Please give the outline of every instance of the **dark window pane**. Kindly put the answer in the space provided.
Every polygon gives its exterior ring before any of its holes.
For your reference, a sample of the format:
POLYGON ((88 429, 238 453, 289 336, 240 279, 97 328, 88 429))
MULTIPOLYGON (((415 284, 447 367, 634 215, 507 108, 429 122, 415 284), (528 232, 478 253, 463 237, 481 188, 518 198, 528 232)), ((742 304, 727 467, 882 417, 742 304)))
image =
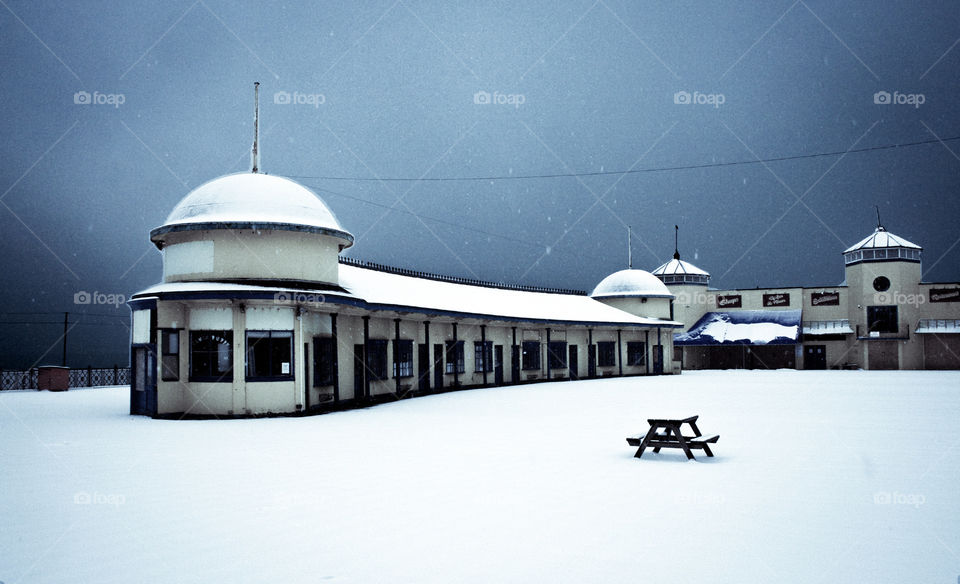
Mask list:
POLYGON ((314 386, 317 387, 333 385, 334 381, 336 360, 336 356, 334 340, 332 337, 316 337, 314 340, 314 386))
POLYGON ((522 368, 525 370, 538 370, 541 368, 540 361, 540 345, 539 341, 523 341, 521 346, 522 356, 522 368))
POLYGON ((228 382, 232 381, 232 331, 191 331, 190 336, 190 346, 191 378, 203 381, 221 381, 228 382))
POLYGON ((597 352, 598 350, 597 360, 598 366, 604 367, 616 365, 616 343, 611 341, 597 342, 597 352))
POLYGON ((637 367, 645 365, 646 349, 644 342, 627 342, 627 362, 628 366, 635 366, 637 367))
POLYGON ((566 368, 567 358, 567 343, 563 341, 551 341, 548 345, 548 364, 550 369, 559 369, 566 368))

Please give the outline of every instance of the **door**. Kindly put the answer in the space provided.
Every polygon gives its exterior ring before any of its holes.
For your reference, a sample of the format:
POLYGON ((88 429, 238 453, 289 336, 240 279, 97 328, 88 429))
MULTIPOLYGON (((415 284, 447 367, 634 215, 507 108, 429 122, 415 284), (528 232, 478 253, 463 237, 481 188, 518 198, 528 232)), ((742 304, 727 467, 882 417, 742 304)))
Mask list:
POLYGON ((655 345, 653 348, 653 373, 656 375, 663 375, 663 345, 655 345))
POLYGON ((569 345, 568 351, 569 353, 568 359, 569 369, 569 377, 571 380, 575 380, 579 379, 578 368, 578 350, 576 345, 569 345))
POLYGON ((826 357, 826 349, 825 345, 806 345, 804 348, 804 368, 814 370, 824 370, 827 368, 826 357))
POLYGON ((511 348, 511 367, 512 383, 519 383, 520 379, 520 347, 514 344, 511 348))
POLYGON ((503 362, 503 345, 494 345, 494 362, 495 384, 498 385, 503 385, 504 381, 503 362))
POLYGON ((588 378, 595 378, 597 374, 596 370, 597 356, 597 350, 596 345, 590 344, 588 348, 588 378))
POLYGON ((444 344, 434 344, 434 385, 437 390, 439 390, 443 387, 444 365, 444 344))
POLYGON ((418 344, 418 373, 419 377, 418 390, 424 392, 429 391, 430 387, 429 369, 430 365, 429 345, 422 343, 418 344))
POLYGON ((131 354, 131 385, 130 414, 153 416, 157 414, 157 391, 155 345, 151 344, 132 345, 131 354))
POLYGON ((365 386, 365 359, 364 344, 354 344, 354 399, 358 400, 366 397, 364 392, 365 386))

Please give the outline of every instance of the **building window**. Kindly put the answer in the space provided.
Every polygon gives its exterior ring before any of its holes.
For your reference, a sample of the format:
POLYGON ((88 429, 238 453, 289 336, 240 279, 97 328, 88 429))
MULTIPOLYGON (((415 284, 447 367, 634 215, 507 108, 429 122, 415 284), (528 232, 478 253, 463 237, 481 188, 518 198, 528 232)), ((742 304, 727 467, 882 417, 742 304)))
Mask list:
POLYGON ((567 343, 564 341, 551 341, 548 345, 548 367, 551 369, 563 369, 567 367, 567 343))
POLYGON ((161 378, 165 381, 175 381, 179 380, 179 330, 161 330, 161 378))
POLYGON ((597 343, 597 362, 598 366, 603 367, 613 366, 616 365, 616 343, 612 341, 602 341, 597 343))
POLYGON ((475 356, 475 372, 492 372, 494 367, 493 368, 492 348, 493 344, 492 341, 486 341, 482 342, 474 342, 475 356))
POLYGON ((394 340, 394 346, 395 356, 393 368, 394 378, 413 377, 413 340, 394 340))
POLYGON ((867 306, 867 318, 869 331, 873 332, 888 333, 895 333, 899 332, 898 319, 898 310, 897 306, 867 306))
POLYGON ((384 380, 388 378, 387 353, 387 340, 381 339, 372 339, 367 342, 366 359, 366 364, 368 371, 368 378, 372 381, 384 380))
POLYGON ((190 331, 190 356, 191 370, 190 377, 192 381, 232 382, 232 364, 233 360, 232 347, 232 331, 190 331))
POLYGON ((293 365, 292 361, 293 349, 293 331, 247 331, 247 347, 246 376, 247 380, 288 380, 293 379, 293 365))
POLYGON ((314 379, 313 383, 314 387, 328 386, 333 385, 335 380, 336 352, 336 346, 333 337, 314 337, 314 379))
POLYGON ((465 373, 464 341, 445 341, 446 362, 446 366, 445 370, 447 374, 451 374, 455 373, 460 374, 465 373))
POLYGON ((627 365, 634 367, 641 367, 645 366, 646 350, 645 343, 637 341, 627 342, 627 365))
POLYGON ((525 370, 540 370, 540 345, 539 341, 523 341, 521 346, 522 356, 522 368, 525 370))

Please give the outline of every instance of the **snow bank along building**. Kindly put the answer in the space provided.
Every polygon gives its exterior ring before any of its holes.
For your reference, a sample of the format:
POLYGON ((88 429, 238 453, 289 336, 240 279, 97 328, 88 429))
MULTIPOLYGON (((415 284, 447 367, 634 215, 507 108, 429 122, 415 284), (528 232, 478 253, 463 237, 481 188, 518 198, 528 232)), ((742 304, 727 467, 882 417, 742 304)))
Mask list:
POLYGON ((149 236, 163 255, 163 282, 132 296, 131 413, 158 416, 240 416, 318 411, 452 389, 549 380, 673 373, 673 333, 681 324, 671 318, 673 295, 663 281, 643 270, 621 270, 602 280, 590 296, 581 292, 492 284, 381 266, 339 257, 355 241, 316 193, 286 178, 250 172, 219 177, 191 191, 149 236))
POLYGON ((673 316, 685 325, 674 337, 674 358, 685 368, 769 368, 960 369, 960 282, 926 283, 921 281, 922 247, 886 231, 880 224, 873 233, 843 252, 846 280, 839 286, 717 290, 708 288, 710 274, 685 261, 675 251, 674 258, 652 272, 665 283, 675 298, 673 316))

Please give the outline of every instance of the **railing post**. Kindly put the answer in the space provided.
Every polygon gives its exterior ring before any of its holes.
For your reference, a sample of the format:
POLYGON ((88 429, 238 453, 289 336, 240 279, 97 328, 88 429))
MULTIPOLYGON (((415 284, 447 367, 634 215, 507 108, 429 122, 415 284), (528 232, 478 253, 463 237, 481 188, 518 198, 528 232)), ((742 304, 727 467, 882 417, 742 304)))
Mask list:
POLYGON ((113 385, 119 385, 118 380, 118 366, 115 364, 113 368, 113 385))
POLYGON ((92 387, 92 366, 88 365, 87 370, 87 387, 92 387))

